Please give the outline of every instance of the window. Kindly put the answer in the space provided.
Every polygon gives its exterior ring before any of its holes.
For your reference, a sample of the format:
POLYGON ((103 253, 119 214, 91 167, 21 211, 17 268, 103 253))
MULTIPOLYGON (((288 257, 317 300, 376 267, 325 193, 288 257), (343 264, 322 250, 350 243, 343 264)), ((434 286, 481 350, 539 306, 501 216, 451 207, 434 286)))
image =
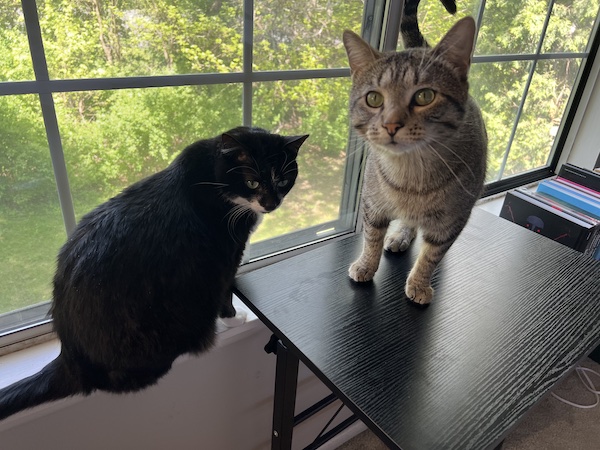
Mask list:
MULTIPOLYGON (((488 190, 504 190, 508 184, 520 184, 534 173, 547 173, 554 168, 562 143, 559 136, 567 137, 561 131, 568 128, 578 82, 584 74, 583 68, 589 56, 595 53, 592 44, 598 20, 599 0, 559 0, 551 1, 521 0, 507 2, 468 0, 459 2, 457 16, 471 15, 478 20, 478 32, 470 78, 471 93, 481 108, 489 135, 488 190)), ((419 14, 423 32, 433 44, 440 39, 448 27, 448 15, 438 0, 425 0, 420 3, 419 14)))
MULTIPOLYGON (((48 330, 47 311, 56 254, 78 218, 128 185, 165 167, 188 143, 213 136, 240 124, 259 126, 284 134, 311 133, 311 137, 300 151, 300 179, 280 209, 266 218, 252 238, 247 261, 355 230, 359 181, 363 155, 362 144, 349 133, 347 107, 350 78, 340 36, 346 27, 364 35, 375 47, 396 49, 402 0, 342 0, 298 2, 287 0, 4 0, 0 6, 0 278, 0 347, 48 330)), ((496 190, 553 171, 592 58, 597 50, 598 0, 487 2, 480 0, 464 1, 457 16, 472 14, 480 26, 471 77, 472 92, 483 109, 490 136, 490 187, 496 190)), ((447 30, 450 19, 437 0, 423 0, 420 9, 422 30, 432 44, 447 30)))

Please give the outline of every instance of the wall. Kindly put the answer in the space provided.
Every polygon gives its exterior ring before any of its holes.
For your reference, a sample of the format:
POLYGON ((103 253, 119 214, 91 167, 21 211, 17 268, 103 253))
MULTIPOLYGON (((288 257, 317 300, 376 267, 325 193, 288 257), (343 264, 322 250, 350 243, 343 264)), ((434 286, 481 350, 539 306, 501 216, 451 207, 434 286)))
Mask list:
POLYGON ((570 134, 566 144, 566 148, 571 147, 570 152, 561 157, 561 163, 568 162, 581 167, 592 169, 597 159, 600 152, 600 83, 599 79, 600 67, 600 55, 598 55, 595 61, 590 74, 590 80, 595 80, 589 83, 583 95, 581 103, 576 116, 574 126, 579 122, 579 126, 570 134))
MULTIPOLYGON (((159 449, 256 450, 269 448, 272 416, 272 399, 275 370, 275 356, 266 354, 263 349, 271 334, 259 321, 243 325, 244 330, 230 337, 224 332, 219 337, 219 343, 215 349, 199 357, 186 356, 177 361, 171 372, 155 386, 140 393, 119 396, 102 393, 60 401, 24 412, 0 422, 0 450, 25 450, 41 448, 52 450, 82 449, 91 450, 111 450, 159 449)), ((308 370, 300 366, 298 411, 330 393, 308 370)), ((295 448, 302 448, 309 444, 330 417, 325 414, 321 414, 295 430, 295 448)), ((329 412, 336 408, 332 405, 329 412)))

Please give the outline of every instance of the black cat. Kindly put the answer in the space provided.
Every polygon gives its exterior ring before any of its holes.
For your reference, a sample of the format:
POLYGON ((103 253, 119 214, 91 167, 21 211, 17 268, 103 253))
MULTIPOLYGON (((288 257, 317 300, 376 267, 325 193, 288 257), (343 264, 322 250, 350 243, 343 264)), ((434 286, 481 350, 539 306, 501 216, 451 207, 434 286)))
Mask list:
POLYGON ((175 358, 182 354, 206 351, 214 342, 217 317, 234 317, 236 312, 231 302, 231 287, 248 238, 262 215, 276 209, 294 184, 298 171, 296 157, 300 147, 308 136, 279 136, 258 128, 238 127, 214 138, 199 141, 185 148, 169 167, 133 185, 84 216, 59 253, 51 309, 55 330, 62 344, 60 355, 36 374, 0 390, 0 419, 35 405, 77 394, 89 394, 96 389, 119 393, 139 390, 151 385, 169 371, 175 358))

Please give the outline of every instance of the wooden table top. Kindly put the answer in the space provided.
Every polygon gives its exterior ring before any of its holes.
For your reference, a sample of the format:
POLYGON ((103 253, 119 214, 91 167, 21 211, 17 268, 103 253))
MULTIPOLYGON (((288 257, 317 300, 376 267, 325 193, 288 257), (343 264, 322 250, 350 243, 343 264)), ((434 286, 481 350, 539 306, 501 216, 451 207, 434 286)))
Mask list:
POLYGON ((404 255, 386 253, 372 283, 358 284, 349 278, 346 270, 362 249, 362 236, 355 235, 237 277, 234 291, 281 340, 391 448, 414 449, 481 449, 496 446, 530 407, 600 343, 600 262, 476 208, 466 228, 442 261, 432 280, 435 292, 432 304, 423 310, 407 301, 403 292, 406 277, 418 253, 419 240, 404 255))

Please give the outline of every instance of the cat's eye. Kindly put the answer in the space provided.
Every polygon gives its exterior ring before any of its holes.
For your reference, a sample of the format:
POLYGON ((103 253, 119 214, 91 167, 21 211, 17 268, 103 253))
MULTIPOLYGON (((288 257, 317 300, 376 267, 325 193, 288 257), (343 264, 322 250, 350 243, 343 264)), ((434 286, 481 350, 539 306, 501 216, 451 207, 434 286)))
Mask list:
POLYGON ((289 180, 282 180, 277 183, 278 188, 279 187, 285 187, 289 182, 289 180))
POLYGON ((421 89, 415 93, 414 98, 416 104, 420 106, 425 106, 431 104, 435 98, 435 91, 431 89, 421 89))
POLYGON ((371 91, 367 93, 366 98, 366 102, 368 106, 374 108, 378 108, 382 106, 384 102, 384 98, 383 95, 378 92, 374 91, 371 91))
POLYGON ((259 182, 255 180, 247 180, 246 183, 247 187, 254 190, 255 189, 257 189, 259 185, 259 182))

